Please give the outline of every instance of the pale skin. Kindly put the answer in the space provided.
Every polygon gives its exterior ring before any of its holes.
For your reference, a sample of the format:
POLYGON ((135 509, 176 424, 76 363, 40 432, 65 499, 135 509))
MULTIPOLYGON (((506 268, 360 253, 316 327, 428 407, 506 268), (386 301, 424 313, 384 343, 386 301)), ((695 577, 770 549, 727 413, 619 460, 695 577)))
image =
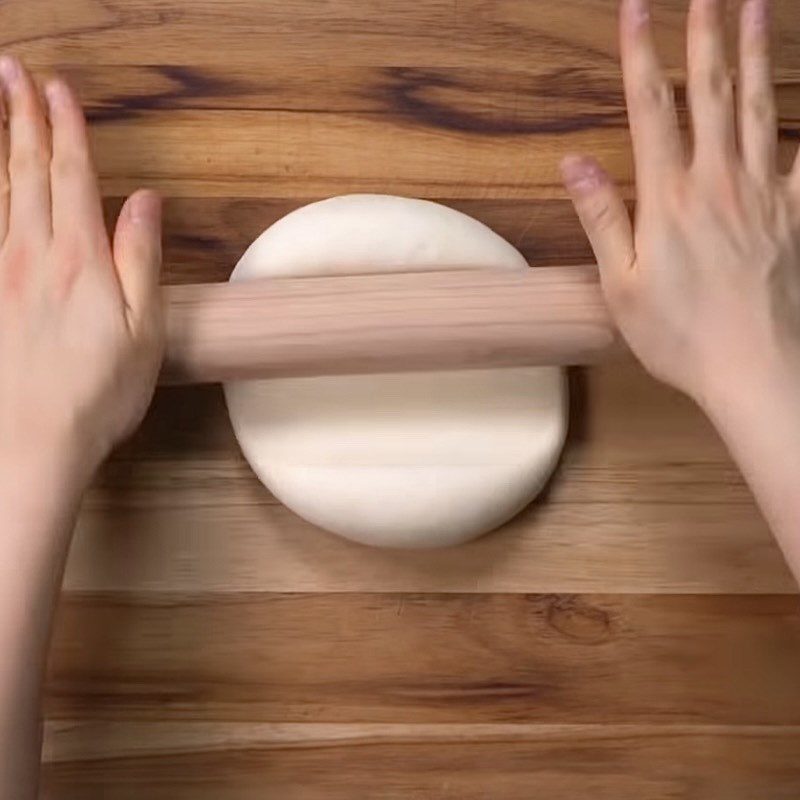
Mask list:
POLYGON ((741 12, 738 92, 734 93, 726 59, 723 32, 724 0, 692 0, 688 24, 688 94, 692 119, 693 149, 687 151, 680 138, 672 90, 656 57, 648 0, 623 0, 620 22, 621 50, 637 183, 636 220, 632 225, 617 188, 594 159, 572 155, 561 164, 565 182, 595 252, 609 309, 634 353, 654 376, 688 394, 704 409, 724 439, 756 497, 796 577, 800 577, 800 157, 789 175, 779 174, 777 162, 777 116, 771 79, 768 0, 746 0, 741 12))
MULTIPOLYGON (((746 477, 796 577, 800 578, 800 255, 800 160, 789 176, 776 171, 776 117, 770 74, 766 0, 747 0, 742 11, 740 89, 736 100, 728 77, 722 35, 723 0, 692 0, 689 29, 689 83, 694 137, 693 151, 685 151, 678 131, 671 90, 656 59, 647 0, 623 0, 621 18, 621 48, 636 168, 638 206, 634 225, 608 174, 590 157, 570 156, 563 163, 564 180, 596 253, 608 305, 632 350, 655 377, 689 394, 708 413, 746 477)), ((0 800, 27 800, 36 796, 40 740, 40 695, 52 615, 79 499, 100 462, 141 420, 153 391, 163 348, 162 319, 157 287, 160 264, 160 208, 157 196, 139 191, 124 207, 111 242, 105 233, 82 113, 74 96, 61 81, 50 82, 42 104, 29 76, 16 61, 3 60, 0 71, 8 121, 0 140, 0 240, 0 613, 0 800)))
POLYGON ((0 535, 0 738, 0 799, 26 800, 36 796, 40 746, 40 695, 52 616, 79 500, 91 476, 112 446, 136 427, 149 404, 161 359, 163 337, 158 285, 160 263, 160 200, 150 192, 138 192, 128 200, 119 217, 112 241, 106 233, 83 115, 75 96, 61 80, 48 83, 42 100, 30 76, 16 60, 3 59, 0 68, 7 122, 0 132, 0 508, 3 514, 0 535))

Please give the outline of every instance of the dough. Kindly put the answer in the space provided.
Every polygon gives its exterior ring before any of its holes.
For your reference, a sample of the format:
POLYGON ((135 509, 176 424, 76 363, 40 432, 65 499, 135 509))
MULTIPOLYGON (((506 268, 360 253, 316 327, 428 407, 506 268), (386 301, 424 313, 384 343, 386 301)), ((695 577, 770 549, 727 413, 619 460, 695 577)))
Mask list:
MULTIPOLYGON (((567 428, 567 389, 561 368, 531 368, 304 378, 228 383, 224 391, 236 436, 254 472, 280 501, 313 524, 365 544, 392 547, 431 547, 457 544, 484 534, 510 519, 536 496, 557 463, 567 428)), ((253 243, 234 270, 231 281, 267 277, 394 271, 479 267, 514 270, 528 267, 518 250, 481 223, 455 210, 431 202, 383 195, 347 195, 308 205, 279 220, 253 243)))

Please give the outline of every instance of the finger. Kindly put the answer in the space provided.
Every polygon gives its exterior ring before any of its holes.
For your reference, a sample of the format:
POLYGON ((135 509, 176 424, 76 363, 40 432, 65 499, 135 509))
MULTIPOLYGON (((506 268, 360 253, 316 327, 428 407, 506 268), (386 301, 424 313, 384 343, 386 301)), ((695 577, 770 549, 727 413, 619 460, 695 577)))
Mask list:
POLYGON ((52 158, 50 167, 52 202, 53 234, 56 240, 83 238, 94 248, 100 247, 109 250, 108 239, 104 226, 101 198, 92 159, 84 114, 74 93, 62 80, 56 79, 48 83, 45 89, 52 132, 52 158))
POLYGON ((161 246, 161 199, 154 191, 138 191, 127 200, 120 214, 115 231, 113 250, 115 264, 132 325, 140 324, 154 313, 159 300, 158 286, 162 259, 161 246))
POLYGON ((769 180, 776 172, 777 158, 777 115, 771 68, 769 30, 769 0, 747 0, 742 7, 740 31, 740 75, 739 108, 740 139, 743 159, 746 169, 755 177, 763 181, 769 180))
POLYGON ((41 237, 49 237, 51 233, 51 211, 49 168, 51 147, 49 130, 38 91, 30 75, 16 58, 5 57, 0 60, 0 70, 9 106, 9 170, 10 190, 9 231, 13 236, 14 230, 32 232, 41 237))
POLYGON ((620 18, 620 38, 624 83, 638 182, 640 191, 647 191, 650 185, 656 186, 660 177, 666 172, 684 167, 683 146, 675 106, 673 89, 660 66, 655 47, 648 0, 623 0, 620 18))
POLYGON ((694 136, 695 152, 695 161, 702 164, 732 159, 736 154, 736 141, 734 119, 733 84, 729 73, 725 52, 725 0, 692 0, 689 13, 688 36, 688 91, 694 136))
POLYGON ((610 177, 594 159, 580 156, 568 156, 561 163, 562 176, 582 225, 589 239, 599 266, 604 287, 613 293, 630 274, 635 264, 635 248, 632 224, 622 197, 610 177))
POLYGON ((5 241, 8 230, 10 199, 10 185, 8 167, 9 147, 8 124, 8 109, 4 91, 0 88, 0 248, 5 241))

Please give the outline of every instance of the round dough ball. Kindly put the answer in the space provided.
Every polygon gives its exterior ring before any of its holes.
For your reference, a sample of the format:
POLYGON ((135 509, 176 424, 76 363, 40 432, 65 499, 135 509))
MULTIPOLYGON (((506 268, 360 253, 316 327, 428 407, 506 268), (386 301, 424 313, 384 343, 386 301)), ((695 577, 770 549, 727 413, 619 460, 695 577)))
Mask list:
MULTIPOLYGON (((465 542, 498 527, 526 506, 542 488, 557 463, 567 429, 567 390, 563 369, 547 367, 281 379, 230 383, 225 386, 228 409, 238 441, 254 472, 281 502, 312 523, 355 541, 385 547, 437 547, 465 542)), ((234 270, 231 281, 273 277, 475 267, 515 270, 529 268, 519 252, 485 225, 457 211, 432 202, 382 195, 347 195, 304 206, 278 221, 253 243, 234 270)))

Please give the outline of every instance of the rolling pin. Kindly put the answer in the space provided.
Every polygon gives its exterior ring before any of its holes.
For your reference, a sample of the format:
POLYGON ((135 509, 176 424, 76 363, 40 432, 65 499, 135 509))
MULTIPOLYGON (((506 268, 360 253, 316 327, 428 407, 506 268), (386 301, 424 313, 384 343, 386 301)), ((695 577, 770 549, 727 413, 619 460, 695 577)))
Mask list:
POLYGON ((275 279, 164 287, 167 316, 167 353, 161 383, 204 383, 242 379, 500 367, 589 364, 603 360, 622 348, 603 300, 596 266, 534 268, 525 271, 467 270, 275 279))

